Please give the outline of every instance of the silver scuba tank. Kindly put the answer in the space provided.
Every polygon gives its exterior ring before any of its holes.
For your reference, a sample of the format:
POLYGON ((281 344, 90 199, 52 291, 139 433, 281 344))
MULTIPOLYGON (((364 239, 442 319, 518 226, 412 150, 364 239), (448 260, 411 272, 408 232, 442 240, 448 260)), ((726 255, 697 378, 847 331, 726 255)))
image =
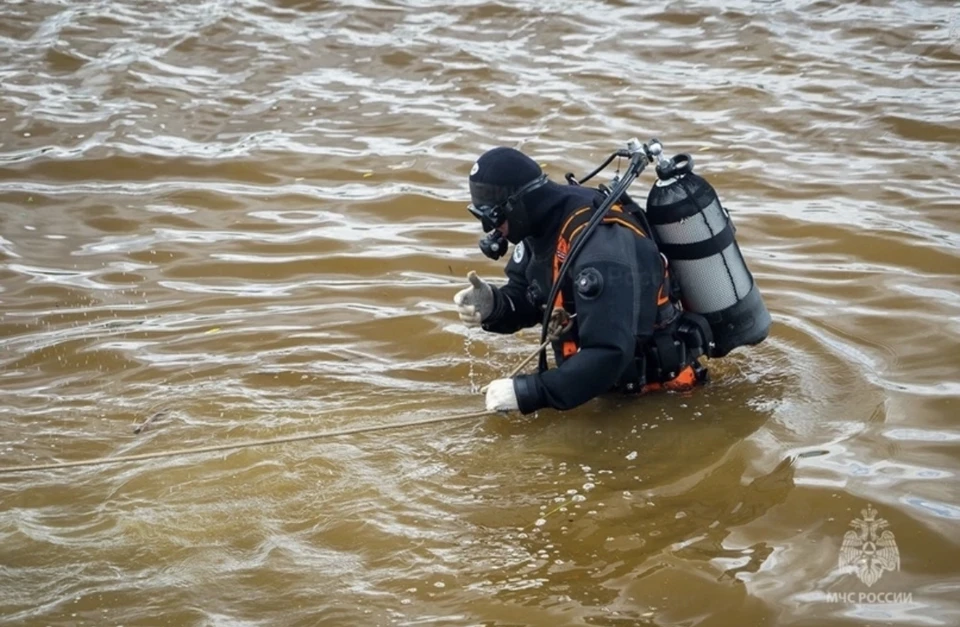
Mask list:
POLYGON ((693 173, 693 159, 688 155, 682 154, 670 159, 661 159, 656 169, 658 177, 647 198, 646 216, 656 236, 661 251, 668 260, 672 278, 679 286, 680 296, 684 309, 704 316, 710 325, 713 335, 714 346, 707 354, 711 357, 722 357, 737 347, 759 343, 768 336, 771 318, 734 237, 735 228, 727 211, 723 208, 713 187, 701 177, 693 173))

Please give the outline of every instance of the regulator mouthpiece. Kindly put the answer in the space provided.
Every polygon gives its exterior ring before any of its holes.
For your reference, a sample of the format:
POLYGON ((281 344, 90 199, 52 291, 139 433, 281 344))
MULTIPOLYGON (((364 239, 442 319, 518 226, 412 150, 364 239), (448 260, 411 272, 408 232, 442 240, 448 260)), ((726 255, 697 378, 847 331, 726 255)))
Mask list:
POLYGON ((479 241, 479 247, 482 253, 487 257, 493 260, 497 260, 505 255, 508 249, 508 241, 500 231, 495 230, 479 241))

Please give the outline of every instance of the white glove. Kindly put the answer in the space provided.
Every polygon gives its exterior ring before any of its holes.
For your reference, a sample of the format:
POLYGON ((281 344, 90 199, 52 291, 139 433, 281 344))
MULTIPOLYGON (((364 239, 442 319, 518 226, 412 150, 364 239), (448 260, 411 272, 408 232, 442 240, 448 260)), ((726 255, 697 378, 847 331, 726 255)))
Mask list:
POLYGON ((470 271, 467 276, 471 286, 458 292, 453 299, 456 306, 460 319, 466 326, 473 327, 479 326, 485 318, 493 312, 494 299, 492 287, 477 276, 476 272, 470 271))
POLYGON ((497 379, 490 383, 486 392, 485 402, 487 411, 511 411, 519 409, 518 401, 512 379, 497 379))

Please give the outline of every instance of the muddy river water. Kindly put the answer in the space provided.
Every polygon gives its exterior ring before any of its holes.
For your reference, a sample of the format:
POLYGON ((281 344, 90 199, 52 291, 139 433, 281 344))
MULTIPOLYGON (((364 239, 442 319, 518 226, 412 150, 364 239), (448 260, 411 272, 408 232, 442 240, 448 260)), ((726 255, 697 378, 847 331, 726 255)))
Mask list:
MULTIPOLYGON (((959 625, 960 609, 960 7, 942 0, 661 2, 596 1, 278 0, 5 0, 0 18, 0 624, 153 626, 470 625, 959 625), (688 151, 731 211, 741 246, 775 320, 766 343, 712 363, 713 383, 691 395, 601 398, 573 411, 474 420, 138 463, 3 474, 17 466, 152 452, 403 421, 483 409, 479 386, 505 373, 537 344, 536 330, 502 338, 461 326, 450 301, 470 269, 497 281, 502 265, 480 255, 478 224, 466 213, 466 177, 477 154, 499 144, 532 154, 552 177, 586 172, 631 137, 662 139, 669 154, 688 151), (873 544, 898 556, 876 581, 840 564, 845 534, 860 529, 867 542, 853 547, 868 564, 873 544), (134 435, 133 426, 160 412, 148 431, 134 435)), ((631 189, 642 198, 654 179, 649 171, 631 189)))

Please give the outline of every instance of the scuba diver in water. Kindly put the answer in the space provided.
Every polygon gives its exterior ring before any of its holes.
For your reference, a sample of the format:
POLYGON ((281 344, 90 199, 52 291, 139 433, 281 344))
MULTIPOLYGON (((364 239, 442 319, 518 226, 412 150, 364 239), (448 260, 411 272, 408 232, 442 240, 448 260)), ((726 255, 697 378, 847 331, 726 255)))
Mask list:
POLYGON ((687 154, 665 160, 659 141, 642 147, 635 141, 632 151, 618 151, 582 182, 592 177, 617 156, 631 156, 632 176, 615 179, 614 189, 585 187, 568 173, 568 186, 551 181, 534 160, 513 148, 497 147, 482 154, 469 172, 470 213, 480 221, 487 235, 479 246, 489 258, 499 259, 511 242, 515 246, 505 269, 508 283, 498 288, 469 273, 469 286, 455 294, 454 301, 462 323, 505 335, 542 323, 542 339, 558 311, 566 325, 558 336, 550 335, 557 368, 549 369, 543 352, 538 373, 493 381, 486 390, 486 408, 491 411, 517 410, 525 414, 547 407, 562 410, 574 408, 601 394, 612 391, 636 394, 662 389, 685 391, 706 380, 707 372, 699 357, 720 357, 738 346, 760 342, 766 337, 771 320, 734 239, 732 223, 709 184, 692 172, 692 160, 687 154), (645 212, 626 195, 626 188, 648 161, 657 160, 658 181, 650 193, 645 212))

